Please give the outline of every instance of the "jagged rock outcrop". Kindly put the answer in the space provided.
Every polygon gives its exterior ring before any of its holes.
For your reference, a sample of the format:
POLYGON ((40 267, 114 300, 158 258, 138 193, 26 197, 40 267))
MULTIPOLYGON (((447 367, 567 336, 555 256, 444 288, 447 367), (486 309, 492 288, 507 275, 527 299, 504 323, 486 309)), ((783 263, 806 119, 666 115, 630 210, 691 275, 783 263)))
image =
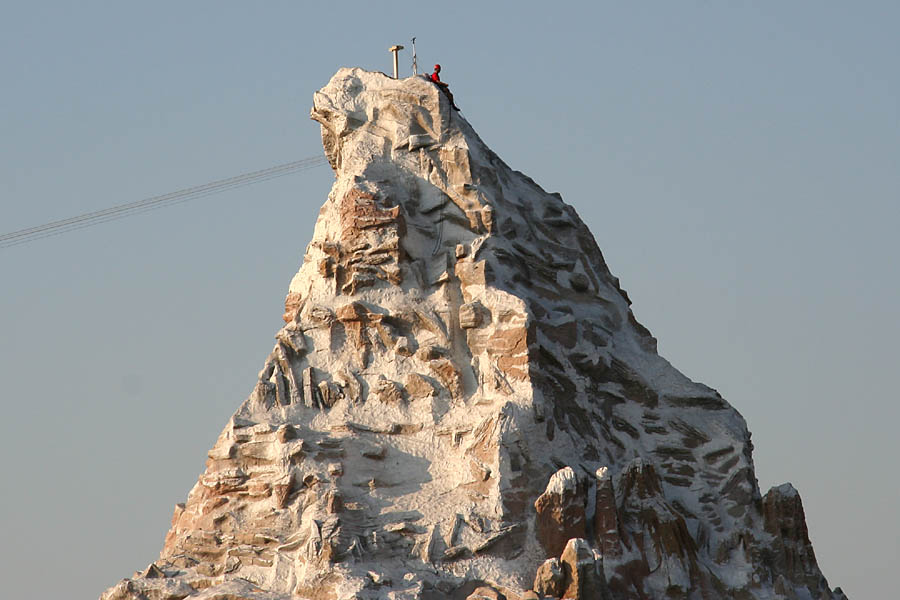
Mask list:
POLYGON ((497 158, 434 85, 420 78, 397 80, 358 69, 341 69, 315 97, 311 116, 322 125, 323 146, 337 177, 285 302, 284 325, 248 399, 238 409, 211 450, 205 470, 183 504, 177 504, 161 555, 150 567, 106 591, 104 600, 199 598, 257 599, 442 598, 835 598, 815 562, 798 494, 784 485, 761 497, 753 470, 752 445, 744 420, 716 391, 688 379, 657 354, 655 338, 633 317, 628 297, 608 269, 596 242, 573 208, 497 158))
POLYGON ((546 554, 550 556, 560 556, 570 539, 586 537, 586 506, 583 493, 579 493, 577 476, 571 467, 565 467, 550 477, 546 490, 534 503, 536 515, 536 534, 546 554))

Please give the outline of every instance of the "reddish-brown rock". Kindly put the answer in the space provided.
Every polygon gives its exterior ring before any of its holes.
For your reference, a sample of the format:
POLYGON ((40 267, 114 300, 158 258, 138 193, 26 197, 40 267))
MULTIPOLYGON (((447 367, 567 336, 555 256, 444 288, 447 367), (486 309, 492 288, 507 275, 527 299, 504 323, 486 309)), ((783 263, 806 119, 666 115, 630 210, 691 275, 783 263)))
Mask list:
POLYGON ((597 470, 595 509, 592 523, 595 542, 604 557, 621 556, 621 535, 619 529, 619 519, 612 479, 606 466, 597 470))
POLYGON ((578 481, 572 467, 565 467, 552 475, 545 491, 534 503, 537 514, 536 522, 537 536, 548 557, 556 557, 561 554, 570 538, 585 538, 586 517, 585 512, 585 498, 579 491, 578 481))
POLYGON ((533 590, 542 596, 547 596, 558 598, 562 596, 565 591, 565 579, 563 570, 558 558, 554 557, 546 560, 541 564, 536 573, 533 585, 533 590))
POLYGON ((283 315, 283 319, 287 324, 297 319, 297 316, 303 305, 301 293, 291 292, 287 294, 285 301, 285 311, 283 315))
POLYGON ((816 558, 808 533, 803 506, 799 493, 791 484, 787 483, 769 490, 762 501, 765 531, 774 537, 774 560, 780 573, 786 581, 782 584, 788 587, 799 586, 824 594, 829 591, 826 579, 818 573, 816 558))
POLYGON ((603 570, 602 558, 591 549, 587 541, 581 538, 576 538, 568 541, 560 558, 564 580, 564 590, 562 598, 582 600, 609 600, 610 596, 603 570))

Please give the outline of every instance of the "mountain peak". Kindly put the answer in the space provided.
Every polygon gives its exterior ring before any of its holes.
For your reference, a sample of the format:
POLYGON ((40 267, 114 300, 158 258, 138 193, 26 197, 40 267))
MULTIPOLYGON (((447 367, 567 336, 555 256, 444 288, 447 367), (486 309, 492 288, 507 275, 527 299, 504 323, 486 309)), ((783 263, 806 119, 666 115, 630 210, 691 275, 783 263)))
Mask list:
POLYGON ((285 301, 285 323, 248 399, 239 407, 210 452, 206 470, 175 513, 160 557, 151 567, 106 592, 102 598, 444 598, 521 598, 770 597, 774 593, 837 599, 819 570, 806 533, 799 496, 779 487, 762 498, 754 474, 749 433, 742 417, 715 391, 682 375, 656 352, 656 339, 638 323, 589 230, 571 207, 498 159, 436 86, 421 76, 398 80, 359 69, 342 69, 315 96, 311 116, 321 124, 324 150, 337 177, 285 301))

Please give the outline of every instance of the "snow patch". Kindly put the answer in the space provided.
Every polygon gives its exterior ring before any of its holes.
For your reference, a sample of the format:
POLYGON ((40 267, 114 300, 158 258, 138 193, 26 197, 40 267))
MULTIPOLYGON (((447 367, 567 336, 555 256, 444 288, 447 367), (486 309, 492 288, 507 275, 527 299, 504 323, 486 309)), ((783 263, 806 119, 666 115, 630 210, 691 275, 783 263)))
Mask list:
POLYGON ((577 478, 573 469, 567 466, 553 474, 550 478, 545 491, 546 494, 553 494, 561 496, 567 492, 574 493, 577 487, 577 478))

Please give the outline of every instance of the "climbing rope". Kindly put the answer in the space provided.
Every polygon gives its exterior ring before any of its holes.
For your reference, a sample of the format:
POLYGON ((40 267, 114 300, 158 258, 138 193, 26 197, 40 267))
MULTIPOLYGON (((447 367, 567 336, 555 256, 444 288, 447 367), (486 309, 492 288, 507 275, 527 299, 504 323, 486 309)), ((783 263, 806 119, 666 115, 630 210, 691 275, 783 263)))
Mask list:
POLYGON ((327 159, 322 155, 315 156, 255 171, 193 187, 72 217, 0 235, 0 248, 6 248, 92 226, 138 214, 167 207, 241 187, 281 177, 327 164, 327 159))

